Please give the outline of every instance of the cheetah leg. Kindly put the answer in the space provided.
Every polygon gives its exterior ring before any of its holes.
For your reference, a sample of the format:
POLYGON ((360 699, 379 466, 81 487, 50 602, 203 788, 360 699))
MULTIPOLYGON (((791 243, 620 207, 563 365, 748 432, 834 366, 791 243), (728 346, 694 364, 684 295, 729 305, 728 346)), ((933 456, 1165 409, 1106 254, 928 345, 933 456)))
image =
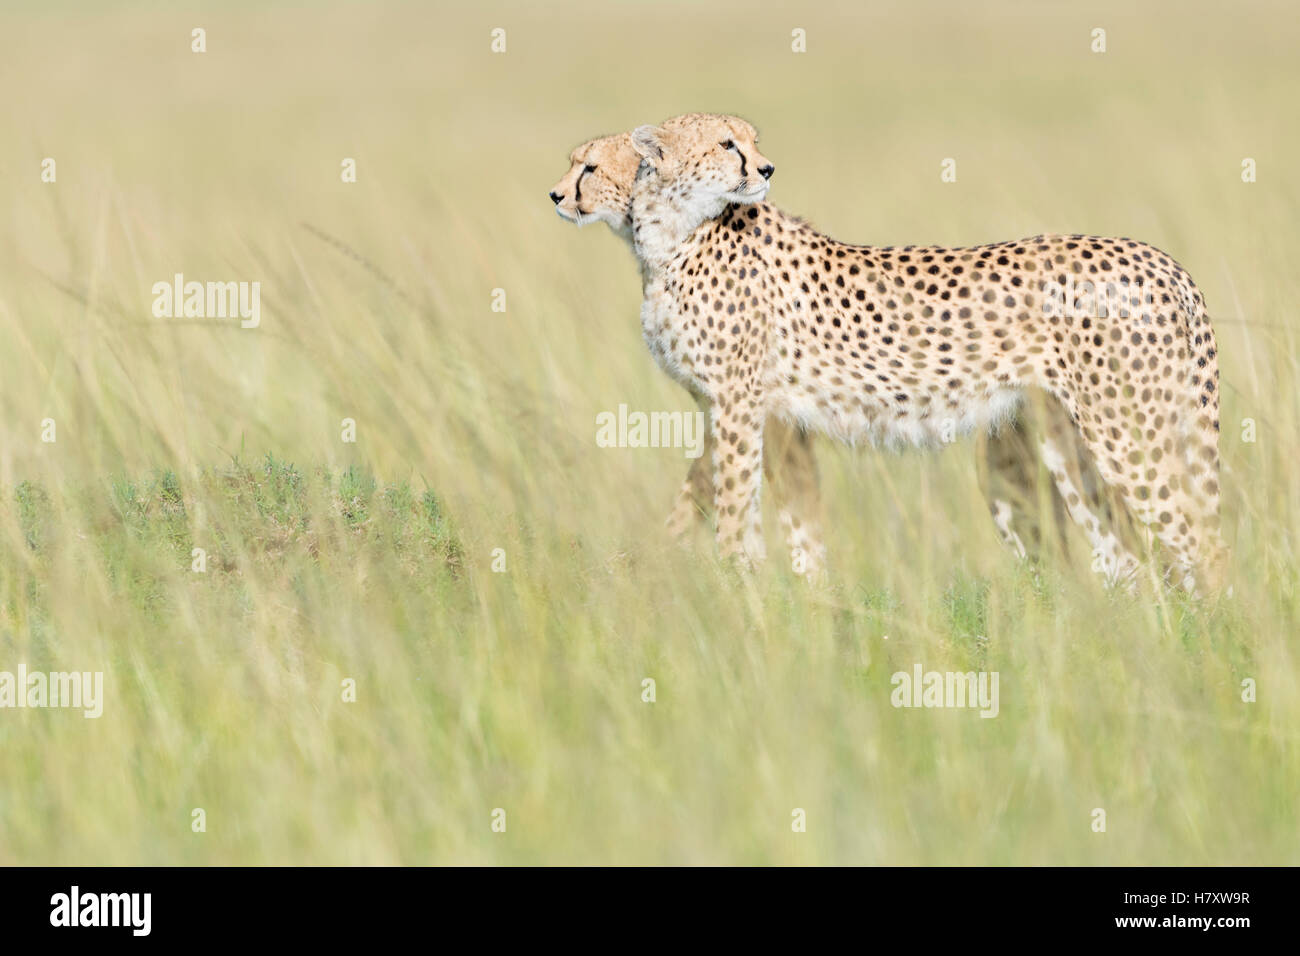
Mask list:
MULTIPOLYGON (((679 489, 674 506, 665 523, 666 529, 672 539, 682 542, 697 523, 706 520, 711 513, 713 496, 711 468, 712 435, 710 430, 706 430, 703 439, 703 446, 700 456, 692 460, 687 476, 679 489)), ((703 396, 695 395, 695 399, 701 411, 708 415, 708 402, 703 396)))
POLYGON ((1133 421, 1105 422, 1095 413, 1088 414, 1081 423, 1082 434, 1091 451, 1100 476, 1138 522, 1154 536, 1169 558, 1174 582, 1194 594, 1200 584, 1216 590, 1221 584, 1227 552, 1219 533, 1219 507, 1217 433, 1203 415, 1176 401, 1162 401, 1143 411, 1146 430, 1133 421))
MULTIPOLYGON (((813 449, 813 436, 774 418, 769 420, 764 438, 763 471, 771 485, 772 497, 780 504, 779 515, 790 550, 790 559, 809 574, 826 566, 826 547, 823 543, 820 516, 820 484, 813 449)), ((714 509, 714 484, 710 470, 712 459, 712 435, 706 433, 703 454, 690 463, 690 470, 677 493, 676 501, 666 523, 669 535, 678 539, 687 536, 694 524, 710 518, 714 509)))
POLYGON ((1064 547, 1065 539, 1061 531, 1065 516, 1062 502, 1051 483, 1044 488, 1040 480, 1036 446, 1038 427, 1034 408, 1027 406, 1019 418, 992 434, 981 437, 977 463, 977 474, 997 530, 1005 544, 1022 560, 1037 560, 1043 547, 1042 506, 1044 492, 1050 498, 1055 514, 1057 538, 1064 547))
POLYGON ((711 438, 706 436, 703 454, 692 461, 687 477, 680 487, 675 504, 666 522, 667 531, 672 538, 680 541, 685 538, 697 521, 706 519, 712 508, 712 480, 710 471, 711 455, 711 438))
POLYGON ((762 532, 760 498, 762 480, 764 415, 757 394, 748 389, 738 389, 718 395, 711 408, 711 424, 713 441, 714 497, 716 524, 716 541, 722 558, 735 556, 752 565, 766 557, 762 532))
POLYGON ((819 478, 811 434, 773 418, 767 422, 764 438, 765 471, 771 487, 771 493, 778 506, 778 515, 789 551, 790 562, 795 572, 813 577, 825 568, 826 553, 821 531, 819 478))
POLYGON ((1200 532, 1198 541, 1189 541, 1190 559, 1196 570, 1196 580, 1208 593, 1221 593, 1228 584, 1227 579, 1230 551, 1222 536, 1220 509, 1220 486, 1218 372, 1213 349, 1203 367, 1199 362, 1190 382, 1197 398, 1192 402, 1195 412, 1183 419, 1185 426, 1184 461, 1187 469, 1183 487, 1191 502, 1191 513, 1200 532))
POLYGON ((1073 450, 1056 436, 1044 434, 1038 444, 1043 463, 1052 477, 1057 492, 1069 516, 1087 535, 1092 551, 1092 569, 1102 575, 1108 587, 1122 587, 1130 591, 1136 590, 1141 561, 1125 543, 1123 535, 1117 531, 1106 496, 1097 492, 1081 465, 1089 465, 1088 461, 1068 452, 1073 450))
POLYGON ((1121 586, 1131 591, 1137 587, 1137 573, 1142 563, 1139 555, 1151 555, 1154 545, 1152 537, 1134 523, 1131 512, 1116 489, 1105 481, 1099 472, 1094 457, 1065 408, 1053 397, 1044 395, 1039 449, 1045 468, 1052 477, 1057 494, 1071 518, 1087 535, 1092 551, 1091 569, 1103 576, 1109 586, 1121 586))
POLYGON ((1100 476, 1089 451, 1060 401, 1046 393, 1033 393, 1015 423, 988 437, 982 450, 980 475, 992 516, 1004 541, 1019 557, 1037 559, 1047 545, 1044 538, 1053 537, 1063 552, 1069 553, 1065 527, 1066 516, 1083 530, 1092 547, 1092 568, 1104 576, 1108 585, 1134 589, 1140 561, 1136 555, 1149 552, 1152 543, 1137 530, 1126 506, 1100 476), (1046 536, 1042 528, 1043 494, 1051 499, 1054 523, 1046 536), (1040 480, 1044 471, 1049 478, 1045 488, 1040 480))
MULTIPOLYGON (((820 483, 811 434, 773 418, 767 422, 765 437, 764 470, 774 499, 779 505, 778 514, 789 550, 791 563, 797 573, 813 576, 825 569, 826 551, 822 534, 820 508, 820 483)), ((712 439, 708 434, 705 441, 705 454, 693 461, 686 479, 680 487, 675 505, 666 522, 667 531, 675 539, 682 540, 697 522, 707 520, 713 513, 713 488, 710 470, 712 439)))

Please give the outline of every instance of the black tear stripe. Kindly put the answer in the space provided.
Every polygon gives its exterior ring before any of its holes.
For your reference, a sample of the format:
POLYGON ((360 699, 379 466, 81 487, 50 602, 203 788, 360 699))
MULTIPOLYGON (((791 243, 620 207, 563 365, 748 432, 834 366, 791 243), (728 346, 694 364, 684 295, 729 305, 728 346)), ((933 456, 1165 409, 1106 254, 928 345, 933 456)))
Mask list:
POLYGON ((586 174, 585 168, 584 170, 575 182, 575 204, 579 203, 581 199, 581 180, 586 174))
POLYGON ((737 146, 736 150, 741 160, 741 169, 742 177, 747 177, 747 165, 746 158, 742 151, 737 146))

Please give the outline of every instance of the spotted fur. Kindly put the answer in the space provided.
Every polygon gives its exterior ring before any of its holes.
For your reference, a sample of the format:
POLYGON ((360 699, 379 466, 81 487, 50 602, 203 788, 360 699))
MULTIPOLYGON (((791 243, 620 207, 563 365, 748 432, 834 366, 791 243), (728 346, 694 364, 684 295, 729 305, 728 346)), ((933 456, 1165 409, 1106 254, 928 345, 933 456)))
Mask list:
MULTIPOLYGON (((581 226, 593 222, 604 222, 631 247, 631 189, 641 158, 633 148, 631 132, 594 139, 580 145, 570 154, 570 169, 548 193, 562 219, 581 226)), ((766 438, 771 450, 766 459, 766 477, 771 482, 790 556, 791 567, 809 575, 824 569, 826 550, 822 539, 819 483, 811 433, 774 418, 766 424, 766 438)), ((683 540, 694 527, 712 514, 711 441, 706 441, 706 454, 694 459, 666 523, 670 535, 683 540)))
MULTIPOLYGON (((764 203, 768 181, 756 171, 772 166, 757 149, 754 127, 733 117, 693 114, 634 131, 632 143, 642 159, 632 191, 633 242, 643 274, 642 334, 659 366, 710 405, 718 546, 725 555, 763 556, 760 508, 764 423, 771 417, 851 443, 932 446, 949 427, 961 432, 994 430, 1017 418, 1030 391, 1041 390, 1060 402, 1103 482, 1167 552, 1184 586, 1217 585, 1227 556, 1219 531, 1217 347, 1201 293, 1181 266, 1160 250, 1135 240, 1081 236, 1045 236, 975 247, 849 245, 831 238, 764 203), (1126 281, 1150 293, 1150 300, 1121 314, 1094 308, 1071 291, 1070 281, 1126 281)), ((1039 450, 1054 462, 1067 456, 1055 446, 1039 450)), ((1059 466, 1053 473, 1060 491, 1068 478, 1059 466)))

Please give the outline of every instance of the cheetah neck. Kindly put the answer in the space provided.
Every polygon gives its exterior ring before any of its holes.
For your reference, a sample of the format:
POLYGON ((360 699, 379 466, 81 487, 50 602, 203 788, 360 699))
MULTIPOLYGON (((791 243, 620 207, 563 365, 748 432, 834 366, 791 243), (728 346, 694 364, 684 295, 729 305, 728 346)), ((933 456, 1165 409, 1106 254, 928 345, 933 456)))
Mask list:
POLYGON ((639 175, 632 193, 632 236, 634 252, 642 267, 643 279, 647 282, 680 255, 683 243, 704 223, 722 214, 730 203, 722 197, 703 197, 691 191, 686 184, 660 181, 657 177, 639 175))

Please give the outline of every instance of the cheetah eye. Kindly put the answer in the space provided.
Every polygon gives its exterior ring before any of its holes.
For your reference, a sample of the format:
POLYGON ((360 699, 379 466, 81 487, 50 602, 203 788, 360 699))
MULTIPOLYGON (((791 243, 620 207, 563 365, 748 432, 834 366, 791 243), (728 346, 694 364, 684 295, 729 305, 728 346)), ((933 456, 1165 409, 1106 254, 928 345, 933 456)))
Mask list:
POLYGON ((729 139, 720 143, 720 144, 724 150, 732 150, 736 148, 734 141, 729 139))
POLYGON ((592 173, 597 169, 596 165, 586 164, 583 171, 584 175, 592 173))

